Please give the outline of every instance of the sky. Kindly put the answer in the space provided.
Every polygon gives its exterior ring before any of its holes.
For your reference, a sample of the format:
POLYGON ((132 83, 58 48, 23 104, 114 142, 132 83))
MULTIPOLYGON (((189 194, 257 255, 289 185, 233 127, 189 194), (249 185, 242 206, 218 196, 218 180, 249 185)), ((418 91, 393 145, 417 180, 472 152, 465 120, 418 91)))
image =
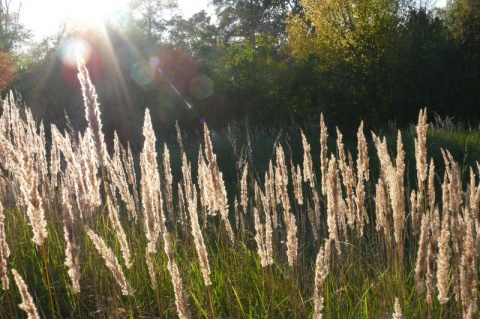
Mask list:
MULTIPOLYGON (((39 40, 45 36, 53 34, 57 31, 60 24, 67 16, 77 14, 80 10, 80 15, 90 17, 93 10, 90 9, 100 5, 102 10, 107 11, 115 10, 125 6, 128 0, 13 0, 12 4, 16 7, 21 3, 20 19, 25 26, 33 31, 34 35, 34 39, 39 40), (86 4, 88 8, 81 7, 86 4)), ((209 0, 178 0, 180 11, 184 17, 190 17, 191 15, 204 9, 208 9, 208 4, 209 0)))

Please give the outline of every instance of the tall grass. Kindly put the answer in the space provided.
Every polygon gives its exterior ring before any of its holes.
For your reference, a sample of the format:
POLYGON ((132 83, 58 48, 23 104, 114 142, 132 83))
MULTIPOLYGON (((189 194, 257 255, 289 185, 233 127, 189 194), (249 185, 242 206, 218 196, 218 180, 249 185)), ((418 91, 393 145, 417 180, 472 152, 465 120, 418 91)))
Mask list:
POLYGON ((428 155, 427 139, 431 136, 426 110, 421 110, 411 145, 396 131, 395 148, 386 137, 374 134, 368 142, 362 124, 358 128, 356 149, 345 147, 342 134, 329 132, 322 116, 320 121, 318 147, 313 147, 308 135, 296 128, 302 159, 294 156, 291 144, 279 138, 274 139, 268 164, 258 165, 255 155, 255 137, 248 133, 244 147, 229 133, 238 181, 230 185, 224 176, 213 136, 205 124, 196 157, 187 155, 180 130, 177 137, 179 156, 170 158, 170 150, 165 143, 159 156, 154 130, 147 109, 143 132, 145 140, 137 171, 131 149, 120 144, 116 136, 110 154, 105 145, 100 113, 95 91, 83 62, 79 60, 79 77, 83 90, 88 128, 75 134, 63 134, 52 125, 50 145, 46 146, 43 125, 35 123, 29 110, 19 108, 12 99, 5 100, 0 121, 0 274, 3 288, 0 292, 0 318, 151 318, 402 318, 478 318, 478 265, 480 253, 480 190, 478 162, 465 173, 465 169, 447 149, 440 151, 443 164, 428 155), (415 165, 407 159, 412 154, 415 165))

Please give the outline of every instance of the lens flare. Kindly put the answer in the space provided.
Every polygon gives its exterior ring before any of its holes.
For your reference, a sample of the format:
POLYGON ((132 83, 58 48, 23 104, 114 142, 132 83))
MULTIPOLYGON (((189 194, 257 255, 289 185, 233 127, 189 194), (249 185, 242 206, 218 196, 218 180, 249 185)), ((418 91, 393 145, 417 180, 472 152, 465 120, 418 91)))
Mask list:
POLYGON ((158 71, 159 79, 163 82, 171 85, 174 79, 174 74, 171 70, 167 69, 158 69, 158 71))
POLYGON ((60 57, 64 65, 70 68, 76 68, 77 64, 77 55, 83 58, 86 63, 88 63, 90 59, 92 53, 92 49, 89 43, 83 39, 78 37, 72 37, 64 40, 60 48, 60 57))
POLYGON ((157 68, 159 66, 160 60, 158 57, 154 56, 152 56, 151 58, 150 56, 149 63, 152 67, 157 68))
POLYGON ((214 87, 214 83, 212 79, 205 75, 201 75, 192 79, 190 85, 190 91, 192 95, 199 99, 203 99, 208 97, 212 95, 213 93, 214 87))
POLYGON ((153 82, 155 78, 156 69, 147 61, 142 61, 134 64, 132 69, 131 76, 134 81, 138 84, 142 86, 145 86, 153 82))

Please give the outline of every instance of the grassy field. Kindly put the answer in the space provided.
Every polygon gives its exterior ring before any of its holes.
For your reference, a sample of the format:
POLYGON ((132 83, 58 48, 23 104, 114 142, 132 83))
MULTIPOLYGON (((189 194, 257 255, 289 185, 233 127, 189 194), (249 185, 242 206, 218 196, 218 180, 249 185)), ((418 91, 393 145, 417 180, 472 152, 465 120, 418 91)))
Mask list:
POLYGON ((480 138, 477 130, 460 129, 438 120, 429 126, 425 109, 421 111, 417 125, 407 130, 367 134, 359 127, 356 140, 343 141, 340 132, 327 128, 324 119, 303 132, 295 125, 283 128, 281 132, 261 129, 250 131, 248 125, 236 124, 221 132, 210 132, 205 125, 202 139, 183 139, 179 129, 175 145, 157 142, 147 109, 143 131, 145 140, 142 152, 137 156, 116 140, 111 151, 105 145, 98 102, 85 65, 79 64, 79 77, 84 95, 88 129, 84 132, 61 132, 51 126, 51 141, 46 142, 44 128, 36 124, 28 109, 19 109, 11 99, 5 101, 0 122, 0 251, 0 318, 400 318, 478 318, 478 263, 480 254, 479 217, 480 190, 479 179, 480 138))

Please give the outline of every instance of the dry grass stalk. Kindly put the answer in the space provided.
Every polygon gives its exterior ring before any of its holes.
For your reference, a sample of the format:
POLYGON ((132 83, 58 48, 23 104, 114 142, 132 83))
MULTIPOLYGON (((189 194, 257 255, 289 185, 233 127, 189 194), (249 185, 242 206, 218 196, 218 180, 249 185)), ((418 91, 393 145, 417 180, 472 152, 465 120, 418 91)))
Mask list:
POLYGON ((291 207, 288 192, 288 186, 289 182, 288 173, 287 167, 285 161, 285 155, 283 149, 280 144, 275 147, 276 160, 275 171, 275 178, 274 180, 275 186, 276 204, 280 205, 284 208, 284 212, 288 214, 291 210, 291 207))
POLYGON ((369 222, 365 207, 365 199, 366 195, 365 188, 365 182, 369 180, 369 160, 366 139, 363 132, 363 120, 359 127, 357 134, 358 145, 357 146, 358 150, 357 165, 357 184, 355 188, 355 197, 357 229, 359 237, 362 237, 364 224, 369 222))
POLYGON ((188 309, 185 294, 184 294, 182 282, 179 269, 177 264, 174 260, 170 260, 168 268, 172 278, 174 289, 175 297, 175 301, 177 309, 177 313, 180 319, 184 319, 191 318, 191 315, 188 309))
MULTIPOLYGON (((308 182, 311 191, 313 202, 313 208, 311 207, 309 202, 305 199, 307 202, 308 217, 312 228, 315 240, 317 240, 319 236, 320 222, 320 200, 318 192, 316 187, 316 183, 315 174, 313 168, 313 162, 311 154, 311 147, 302 131, 301 133, 304 157, 303 166, 303 176, 304 182, 308 182)), ((299 190, 297 195, 297 190, 295 189, 296 196, 300 196, 299 190)), ((294 181, 294 185, 296 185, 295 180, 294 181)), ((303 198, 303 194, 301 195, 303 198)), ((302 202, 304 201, 302 198, 302 202)), ((298 172, 297 175, 298 178, 298 172)))
POLYGON ((139 211, 140 204, 137 187, 137 180, 134 165, 132 152, 129 144, 127 144, 127 149, 121 148, 123 165, 125 169, 127 180, 133 191, 133 196, 134 198, 136 211, 139 211))
POLYGON ((345 188, 347 197, 346 199, 347 207, 346 213, 348 225, 353 228, 355 221, 355 210, 353 196, 353 186, 355 183, 353 171, 350 166, 347 162, 347 157, 345 153, 345 148, 343 144, 343 136, 338 127, 336 128, 337 134, 337 143, 338 161, 338 165, 340 169, 342 183, 345 188))
POLYGON ((211 273, 208 258, 208 254, 203 235, 200 227, 197 206, 198 199, 196 190, 194 189, 191 197, 187 199, 187 205, 190 218, 191 230, 194 239, 195 247, 200 264, 203 277, 204 283, 207 287, 211 285, 210 274, 211 273))
POLYGON ((440 237, 441 227, 440 211, 437 204, 435 202, 435 194, 434 175, 435 177, 434 168, 434 164, 432 159, 429 164, 428 177, 427 196, 429 204, 428 205, 428 209, 427 213, 429 213, 431 222, 431 236, 436 239, 440 237))
POLYGON ((183 319, 186 318, 190 318, 191 316, 187 307, 185 293, 184 295, 182 280, 178 266, 176 262, 173 250, 173 246, 172 242, 170 238, 170 234, 167 229, 165 223, 165 216, 162 207, 161 202, 162 204, 161 192, 159 189, 156 193, 156 195, 160 204, 158 213, 159 217, 159 229, 162 235, 164 243, 164 251, 167 256, 168 261, 167 268, 171 276, 174 289, 176 307, 179 318, 183 319))
MULTIPOLYGON (((477 179, 475 174, 472 168, 470 168, 470 178, 469 189, 470 187, 469 201, 468 201, 470 212, 472 216, 479 216, 480 198, 480 184, 476 181, 477 179)), ((478 222, 478 218, 474 218, 478 222)))
POLYGON ((177 185, 178 193, 178 213, 180 217, 180 222, 182 226, 183 231, 187 234, 187 220, 185 198, 182 187, 180 181, 177 185))
POLYGON ((32 241, 38 246, 41 246, 47 237, 48 233, 47 228, 47 224, 45 218, 45 213, 43 205, 43 201, 39 194, 37 186, 38 182, 38 177, 33 173, 33 179, 31 179, 29 198, 29 202, 27 206, 27 215, 33 230, 34 237, 33 235, 32 241))
POLYGON ((239 198, 234 198, 233 208, 234 222, 235 228, 237 229, 238 233, 240 233, 244 234, 246 230, 244 214, 240 211, 240 205, 238 199, 239 198))
POLYGON ((107 159, 108 155, 105 143, 100 116, 101 115, 97 98, 96 90, 91 81, 88 70, 83 59, 78 56, 77 58, 78 74, 78 78, 80 82, 85 106, 85 116, 93 136, 94 145, 97 159, 102 167, 107 164, 107 159))
POLYGON ((3 149, 0 153, 0 161, 5 169, 12 173, 15 183, 18 187, 19 193, 16 197, 20 205, 25 207, 26 212, 25 214, 32 228, 33 234, 32 241, 38 246, 42 245, 48 234, 42 197, 39 192, 39 185, 41 177, 38 171, 35 167, 35 150, 30 150, 29 143, 35 143, 35 131, 31 126, 35 124, 25 124, 18 117, 18 122, 22 123, 18 129, 13 131, 13 144, 2 134, 0 134, 0 149, 3 149), (31 125, 29 129, 27 125, 31 125))
MULTIPOLYGON (((427 259, 426 287, 427 289, 426 297, 427 297, 426 301, 428 305, 432 305, 433 301, 433 295, 435 290, 436 268, 436 264, 438 244, 438 239, 432 236, 433 231, 430 229, 430 234, 428 246, 427 259)), ((430 226, 432 226, 433 222, 430 222, 430 226)))
POLYGON ((398 244, 402 243, 400 246, 403 250, 403 237, 405 214, 405 194, 404 187, 405 165, 405 153, 403 147, 401 132, 399 130, 397 138, 397 146, 396 169, 396 181, 394 189, 395 189, 393 200, 393 212, 395 232, 395 239, 398 244))
POLYGON ((478 289, 477 268, 478 264, 477 259, 478 258, 475 243, 476 230, 474 222, 472 219, 469 211, 465 208, 464 215, 464 221, 463 225, 464 233, 463 239, 464 237, 463 253, 461 257, 460 270, 460 291, 461 297, 463 318, 478 318, 478 306, 477 301, 478 289))
POLYGON ((363 120, 361 122, 359 128, 357 132, 357 142, 358 140, 357 146, 358 152, 357 165, 358 179, 362 178, 368 182, 370 173, 369 172, 369 160, 367 144, 365 136, 363 132, 364 126, 363 120))
POLYGON ((428 129, 427 118, 427 113, 426 109, 422 109, 424 110, 420 110, 418 121, 416 128, 417 139, 415 137, 415 151, 417 179, 419 185, 424 183, 427 178, 427 160, 426 141, 426 137, 428 129))
POLYGON ((418 234, 421 222, 421 218, 423 217, 424 213, 424 208, 423 203, 424 197, 424 185, 423 187, 421 183, 419 186, 420 189, 418 191, 412 190, 410 198, 411 209, 410 211, 412 222, 412 232, 415 236, 416 235, 418 234))
POLYGON ((395 301, 394 308, 394 312, 392 316, 392 319, 401 319, 403 318, 402 311, 399 301, 399 300, 396 296, 395 301))
POLYGON ((50 172, 50 184, 52 188, 52 193, 54 190, 58 185, 58 176, 61 171, 60 162, 60 150, 57 144, 58 143, 56 143, 52 141, 51 145, 50 156, 50 164, 49 168, 50 172))
MULTIPOLYGON (((203 153, 203 148, 200 146, 198 161, 198 182, 200 202, 203 214, 203 216, 210 215, 214 215, 216 212, 211 209, 214 205, 213 201, 213 197, 208 195, 214 192, 212 183, 210 177, 209 179, 208 167, 205 161, 203 153)), ((182 168, 184 183, 186 189, 186 193, 189 194, 191 193, 191 174, 189 166, 188 167, 186 156, 181 157, 185 159, 182 162, 182 168)))
POLYGON ((386 139, 381 139, 372 133, 375 144, 380 161, 381 173, 388 189, 388 194, 390 205, 392 209, 393 215, 394 234, 395 242, 399 245, 403 247, 403 237, 405 213, 405 207, 404 180, 405 166, 404 159, 405 155, 400 130, 397 137, 397 155, 395 165, 392 162, 387 149, 386 139))
POLYGON ((179 269, 177 264, 174 258, 173 249, 169 234, 166 228, 163 228, 162 231, 164 242, 164 249, 166 254, 168 258, 168 262, 167 267, 169 271, 171 276, 174 289, 176 307, 177 309, 177 313, 180 319, 190 318, 191 316, 187 307, 186 298, 183 290, 183 286, 181 277, 179 269))
POLYGON ((297 264, 298 255, 298 251, 297 228, 295 215, 291 214, 291 207, 288 192, 288 185, 289 181, 287 167, 285 163, 285 155, 282 146, 277 144, 276 149, 275 184, 276 203, 283 207, 283 216, 287 234, 287 257, 290 268, 297 264))
POLYGON ((327 142, 328 134, 326 126, 324 120, 323 113, 320 116, 320 154, 321 176, 321 190, 323 195, 326 195, 327 183, 328 158, 328 153, 327 142))
POLYGON ((320 203, 320 199, 318 191, 315 189, 316 190, 312 190, 312 194, 313 202, 314 203, 313 208, 311 207, 308 208, 308 214, 314 235, 315 241, 316 239, 317 241, 320 236, 320 222, 321 224, 320 217, 321 212, 320 203))
POLYGON ((417 224, 419 219, 418 214, 419 216, 418 208, 417 193, 417 191, 413 190, 412 189, 410 196, 410 213, 412 221, 412 232, 415 236, 416 235, 418 234, 419 228, 417 224))
POLYGON ((463 227, 464 221, 461 214, 462 192, 460 179, 460 171, 458 165, 448 151, 441 150, 445 163, 445 170, 442 188, 443 214, 450 214, 450 229, 453 252, 452 253, 453 258, 452 263, 451 272, 453 292, 456 300, 460 301, 461 297, 461 293, 460 289, 461 285, 460 272, 461 264, 460 266, 461 257, 463 253, 463 246, 464 236, 463 227))
POLYGON ((70 189, 74 192, 77 208, 81 213, 82 221, 86 222, 86 220, 90 218, 92 213, 97 207, 101 205, 101 200, 98 189, 99 183, 95 172, 89 172, 92 165, 92 159, 88 157, 85 159, 91 164, 87 165, 84 157, 82 154, 82 148, 81 139, 80 137, 78 143, 75 147, 68 134, 62 135, 55 126, 51 125, 52 139, 52 144, 55 144, 63 155, 66 162, 66 166, 64 169, 64 173, 72 176, 71 180, 73 183, 70 189))
POLYGON ((453 292, 457 301, 461 299, 461 275, 460 271, 461 267, 460 262, 463 254, 464 236, 465 235, 463 229, 464 222, 461 211, 463 201, 462 198, 462 194, 461 175, 459 165, 454 160, 452 155, 447 151, 442 150, 442 155, 445 162, 445 168, 444 181, 442 187, 442 196, 444 212, 448 211, 451 217, 450 227, 453 252, 452 280, 453 284, 453 292))
POLYGON ((266 255, 265 262, 266 265, 273 265, 274 260, 273 259, 273 236, 272 219, 270 215, 271 214, 267 212, 265 215, 265 236, 264 240, 265 254, 266 255))
POLYGON ((249 166, 248 168, 248 163, 246 163, 243 169, 242 176, 240 184, 240 205, 242 208, 244 214, 248 213, 248 186, 247 182, 248 172, 249 166))
POLYGON ((311 153, 311 147, 306 138, 302 130, 301 132, 302 142, 304 158, 303 161, 303 177, 305 183, 309 182, 310 184, 311 189, 315 189, 315 175, 313 169, 313 163, 311 153))
POLYGON ((171 172, 170 157, 170 152, 165 142, 164 146, 162 166, 163 177, 164 183, 163 182, 164 187, 162 189, 164 192, 165 204, 166 210, 170 218, 175 219, 174 213, 173 192, 173 177, 171 172))
POLYGON ((140 193, 142 201, 142 206, 145 232, 147 240, 147 245, 145 254, 148 270, 155 289, 157 282, 154 267, 151 259, 151 255, 157 252, 157 244, 160 233, 160 220, 157 212, 161 210, 161 203, 159 200, 158 192, 160 191, 160 183, 157 164, 157 155, 155 147, 155 142, 156 138, 152 125, 149 111, 147 108, 144 122, 143 133, 145 140, 143 149, 140 155, 140 168, 141 172, 140 189, 140 193))
POLYGON ((183 292, 182 282, 179 269, 175 261, 172 243, 170 239, 170 235, 166 227, 165 214, 164 214, 160 180, 156 158, 155 140, 156 140, 151 121, 150 115, 148 109, 145 116, 144 128, 143 133, 145 137, 145 144, 140 156, 140 164, 142 171, 141 182, 142 200, 144 203, 145 226, 148 241, 146 254, 147 266, 155 289, 157 283, 154 268, 149 255, 156 253, 156 243, 161 232, 164 242, 164 250, 168 259, 167 267, 171 276, 174 289, 177 312, 180 318, 190 318, 186 303, 185 296, 183 292))
POLYGON ((94 233, 89 227, 86 228, 87 234, 93 243, 95 247, 100 254, 104 260, 106 265, 111 271, 122 290, 122 294, 128 296, 133 296, 133 290, 127 280, 120 266, 116 257, 113 252, 105 243, 101 237, 94 233))
POLYGON ((137 218, 135 202, 133 197, 129 189, 128 183, 123 164, 121 157, 121 146, 116 131, 114 134, 114 152, 112 158, 108 160, 108 164, 107 166, 109 175, 110 187, 113 196, 114 198, 117 190, 121 198, 125 204, 126 209, 130 220, 137 222, 137 218))
POLYGON ((416 194, 417 204, 416 202, 416 207, 412 212, 412 225, 414 234, 418 233, 420 223, 425 211, 425 206, 426 184, 428 169, 427 162, 426 137, 428 128, 427 119, 427 115, 426 108, 420 111, 418 122, 416 129, 417 138, 414 141, 416 164, 417 183, 418 187, 416 194))
POLYGON ((157 164, 157 154, 155 148, 155 140, 156 140, 151 121, 149 110, 147 109, 145 116, 143 132, 145 139, 144 147, 140 155, 141 179, 140 183, 141 187, 141 193, 145 231, 148 242, 147 245, 147 253, 156 253, 156 244, 158 240, 160 232, 159 218, 157 213, 161 208, 161 204, 158 200, 157 192, 160 190, 160 183, 157 164))
POLYGON ((284 214, 284 216, 287 232, 287 257, 289 266, 292 267, 296 266, 298 261, 298 246, 297 231, 298 231, 296 223, 296 219, 295 215, 291 213, 284 214))
POLYGON ((19 290, 22 299, 22 303, 18 307, 27 313, 28 319, 40 319, 37 309, 33 301, 33 299, 28 290, 28 288, 24 280, 16 270, 12 268, 12 273, 14 277, 15 282, 19 290))
POLYGON ((152 257, 150 252, 146 251, 145 254, 145 259, 150 277, 152 285, 155 290, 157 289, 157 283, 156 272, 155 268, 153 264, 152 257))
POLYGON ((254 236, 257 246, 257 250, 258 254, 260 257, 261 266, 264 267, 266 266, 266 257, 264 243, 264 239, 265 237, 263 224, 261 222, 259 213, 257 208, 255 207, 253 208, 254 216, 255 236, 254 236))
POLYGON ((291 167, 292 182, 293 184, 295 200, 299 205, 303 205, 304 203, 302 185, 303 180, 302 175, 302 171, 300 165, 297 165, 295 171, 295 167, 292 162, 291 167))
POLYGON ((446 304, 449 300, 449 272, 451 255, 450 244, 450 231, 449 226, 450 216, 447 212, 443 217, 439 242, 439 251, 437 257, 437 279, 438 299, 441 305, 446 304))
POLYGON ((10 255, 9 245, 7 244, 4 223, 5 216, 4 215, 4 209, 2 204, 0 200, 0 276, 2 283, 2 287, 4 291, 9 290, 9 278, 7 272, 7 259, 10 255))
POLYGON ((1 116, 0 117, 0 132, 7 138, 9 138, 11 129, 10 122, 10 106, 12 101, 13 103, 13 93, 11 90, 5 97, 2 104, 3 108, 3 111, 1 116))
POLYGON ((119 216, 117 207, 111 200, 110 196, 107 196, 106 204, 108 212, 109 219, 112 224, 121 248, 123 258, 125 262, 126 268, 130 269, 132 265, 130 248, 127 239, 124 229, 121 224, 119 216))
POLYGON ((349 227, 353 229, 355 223, 356 215, 354 200, 354 186, 357 183, 355 179, 354 169, 352 165, 352 161, 350 152, 348 155, 348 162, 344 149, 343 136, 337 127, 337 147, 339 155, 338 156, 339 160, 338 161, 342 178, 342 182, 345 188, 347 197, 346 198, 347 207, 346 214, 349 227))
POLYGON ((225 226, 226 232, 232 242, 234 242, 234 235, 233 230, 230 223, 228 215, 228 203, 225 185, 224 183, 223 176, 218 167, 216 160, 216 156, 213 151, 213 148, 210 137, 210 133, 206 124, 204 124, 205 157, 207 161, 214 192, 213 192, 208 196, 213 197, 214 209, 212 210, 220 212, 221 218, 225 226))
POLYGON ((435 167, 433 159, 433 157, 430 161, 428 173, 428 183, 427 190, 429 206, 430 210, 433 210, 435 206, 436 199, 435 186, 435 167))
POLYGON ((329 238, 335 242, 337 254, 341 254, 339 231, 345 226, 345 215, 342 209, 341 201, 343 201, 342 196, 341 198, 340 182, 338 174, 338 169, 335 157, 334 157, 332 153, 328 166, 326 187, 327 207, 327 223, 329 234, 329 238))
MULTIPOLYGON (((272 214, 273 228, 275 229, 279 226, 277 210, 275 209, 276 205, 276 196, 277 198, 275 191, 275 176, 272 161, 270 161, 269 164, 269 168, 267 172, 265 172, 265 196, 267 200, 269 209, 270 210, 272 214)), ((266 207, 265 203, 263 207, 266 207)))
MULTIPOLYGON (((274 214, 273 208, 266 194, 263 193, 260 187, 256 181, 254 181, 254 186, 255 198, 257 202, 257 204, 259 200, 261 204, 266 217, 270 222, 268 226, 270 229, 270 236, 272 236, 273 231, 272 227, 275 228, 275 223, 272 219, 272 215, 276 216, 276 214, 274 214)), ((267 251, 268 249, 272 252, 272 247, 267 247, 267 251)), ((266 236, 267 234, 268 236, 268 230, 267 232, 266 236)))
POLYGON ((87 220, 97 208, 102 205, 102 200, 100 192, 101 180, 98 173, 100 162, 98 161, 93 142, 93 134, 90 128, 87 129, 83 137, 79 137, 79 146, 76 152, 75 156, 79 161, 81 175, 84 174, 85 195, 84 193, 83 195, 88 206, 91 207, 88 213, 87 220))
POLYGON ((425 215, 422 220, 421 230, 420 235, 418 246, 419 246, 417 253, 417 257, 415 269, 415 278, 417 286, 417 290, 420 292, 424 292, 425 282, 425 276, 427 269, 427 259, 429 239, 429 225, 430 221, 428 215, 425 215))
POLYGON ((328 262, 326 262, 327 256, 326 256, 324 247, 322 246, 319 251, 316 258, 315 283, 313 300, 314 298, 314 310, 313 319, 321 319, 324 306, 323 289, 324 283, 329 271, 328 266, 328 262))
POLYGON ((68 269, 68 274, 72 282, 72 289, 73 293, 80 293, 80 286, 79 282, 80 276, 79 251, 79 248, 75 241, 74 226, 74 217, 68 191, 68 186, 72 183, 67 181, 72 177, 66 176, 61 189, 61 204, 63 213, 64 229, 64 238, 66 243, 65 254, 65 264, 68 269))
MULTIPOLYGON (((51 189, 50 182, 48 167, 48 163, 46 153, 46 148, 47 142, 45 136, 45 132, 43 123, 43 119, 39 126, 39 134, 32 134, 34 144, 35 154, 35 159, 34 166, 36 171, 39 176, 39 188, 40 196, 46 199, 50 199, 54 197, 54 193, 49 193, 51 189)), ((34 120, 30 109, 26 109, 27 119, 27 123, 30 123, 31 129, 34 131, 36 128, 35 120, 34 120)), ((44 201, 48 205, 51 201, 44 201)))

